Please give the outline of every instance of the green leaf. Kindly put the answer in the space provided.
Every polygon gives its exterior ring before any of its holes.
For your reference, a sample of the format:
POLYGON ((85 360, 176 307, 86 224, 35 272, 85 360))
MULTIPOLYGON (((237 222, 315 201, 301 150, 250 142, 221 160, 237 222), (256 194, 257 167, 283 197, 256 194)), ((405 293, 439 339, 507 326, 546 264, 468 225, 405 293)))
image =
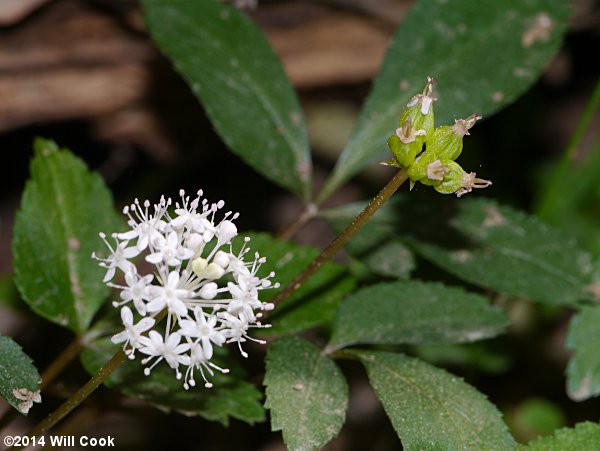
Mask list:
POLYGON ((531 300, 553 304, 575 305, 581 300, 590 298, 589 288, 591 283, 592 268, 590 255, 577 246, 575 240, 564 235, 557 229, 551 228, 536 218, 486 199, 471 199, 458 203, 456 214, 450 212, 446 216, 422 225, 427 238, 415 237, 415 249, 429 260, 462 279, 483 287, 516 296, 522 296, 531 300), (440 230, 439 220, 445 221, 447 226, 440 230))
MULTIPOLYGON (((198 415, 210 421, 217 421, 227 427, 230 417, 244 421, 251 424, 265 420, 265 413, 261 404, 262 394, 257 388, 243 380, 243 372, 230 361, 224 362, 221 356, 223 348, 215 349, 214 363, 225 366, 231 370, 230 374, 224 375, 217 371, 211 381, 214 385, 211 389, 206 388, 200 383, 188 390, 183 389, 182 380, 177 380, 173 370, 165 364, 158 364, 149 375, 145 377, 139 354, 135 361, 125 361, 112 373, 105 383, 109 387, 117 390, 126 395, 141 399, 166 412, 175 411, 189 416, 198 415)), ((81 358, 83 365, 90 374, 95 374, 120 348, 111 343, 109 339, 95 340, 83 352, 81 358)))
POLYGON ((354 352, 365 365, 371 383, 403 445, 404 450, 453 450, 464 449, 509 450, 515 448, 515 444, 505 425, 497 408, 480 393, 461 379, 417 359, 398 354, 383 352, 369 352, 354 352))
POLYGON ((412 351, 420 358, 436 366, 453 367, 464 367, 472 371, 491 374, 500 374, 505 373, 513 367, 513 357, 506 352, 494 349, 485 342, 477 342, 470 344, 459 344, 441 345, 437 344, 412 346, 412 351))
MULTIPOLYGON (((349 241, 345 247, 348 252, 375 273, 383 276, 401 279, 408 279, 415 266, 415 262, 413 254, 404 244, 398 241, 390 241, 385 234, 380 234, 381 229, 380 225, 367 222, 349 241)), ((332 225, 337 234, 341 233, 347 225, 347 221, 333 221, 332 225)))
POLYGON ((370 94, 362 111, 355 131, 339 160, 333 174, 320 196, 323 200, 351 176, 386 152, 386 140, 397 126, 400 115, 413 95, 421 91, 429 75, 437 80, 436 95, 439 99, 434 105, 438 125, 451 123, 454 118, 466 117, 474 112, 488 116, 513 101, 536 81, 560 46, 569 14, 568 1, 539 0, 492 2, 486 5, 470 0, 436 1, 418 1, 398 28, 370 94), (546 29, 541 25, 545 18, 550 20, 550 26, 546 29))
POLYGON ((297 97, 284 72, 281 64, 258 27, 234 8, 216 1, 162 0, 143 0, 147 24, 153 38, 188 83, 203 105, 214 127, 224 141, 233 151, 261 174, 277 184, 298 194, 306 200, 310 196, 311 178, 311 163, 307 135, 302 112, 297 97))
MULTIPOLYGON (((594 296, 591 256, 576 245, 574 240, 557 229, 548 226, 534 217, 487 199, 477 198, 455 200, 447 197, 421 196, 417 193, 412 193, 408 196, 399 196, 376 213, 371 223, 380 225, 379 232, 381 236, 387 235, 388 239, 401 239, 420 255, 457 277, 481 287, 539 302, 574 306, 594 296)), ((349 221, 361 207, 354 205, 328 212, 326 218, 338 220, 344 218, 349 221)))
POLYGON ((15 223, 13 241, 14 268, 16 273, 15 282, 23 298, 36 313, 79 334, 86 330, 92 318, 106 298, 109 289, 102 281, 105 272, 91 256, 92 252, 106 255, 106 247, 97 234, 102 231, 109 233, 116 230, 120 223, 114 211, 111 196, 100 176, 95 173, 90 173, 84 163, 65 149, 59 150, 54 142, 38 139, 35 143, 35 156, 30 165, 31 179, 27 182, 15 223))
POLYGON ((379 275, 401 279, 408 279, 411 273, 415 268, 415 260, 412 252, 401 242, 394 241, 372 248, 365 257, 363 261, 368 267, 379 275))
POLYGON ((10 338, 4 336, 0 336, 0 394, 11 405, 22 414, 26 415, 34 402, 41 402, 39 386, 41 382, 41 378, 30 357, 22 351, 21 347, 10 338))
POLYGON ((575 428, 564 428, 557 430, 553 436, 549 437, 541 437, 525 445, 518 445, 518 451, 556 451, 575 450, 600 451, 600 424, 589 422, 583 422, 575 425, 575 428))
POLYGON ((337 349, 356 344, 437 344, 471 342, 495 336, 501 333, 510 321, 501 309, 490 306, 486 298, 477 294, 467 292, 460 288, 450 287, 437 283, 426 283, 417 281, 380 284, 358 291, 347 298, 340 306, 328 348, 337 349))
MULTIPOLYGON (((332 320, 342 297, 354 288, 356 281, 346 270, 344 266, 334 263, 328 262, 296 292, 276 307, 274 311, 270 312, 267 322, 272 324, 272 328, 264 329, 268 335, 289 334, 324 324, 332 320)), ((260 293, 261 301, 269 301, 288 284, 318 256, 319 252, 314 248, 277 240, 267 233, 253 233, 247 235, 252 238, 248 245, 253 252, 257 252, 268 260, 260 268, 258 275, 264 277, 274 270, 275 276, 271 281, 280 283, 280 288, 265 290, 260 293)), ((239 237, 234 246, 234 252, 237 252, 243 240, 239 237)))
POLYGON ((298 337, 285 337, 273 342, 267 356, 266 373, 264 383, 266 387, 266 400, 265 405, 271 412, 271 426, 273 431, 281 430, 288 450, 311 450, 322 447, 339 433, 344 421, 348 403, 348 389, 345 379, 336 364, 322 353, 320 349, 307 341, 298 337))
POLYGON ((574 352, 567 367, 567 391, 570 398, 576 401, 585 400, 600 394, 600 355, 598 351, 600 344, 600 306, 583 307, 571 320, 565 345, 574 352))

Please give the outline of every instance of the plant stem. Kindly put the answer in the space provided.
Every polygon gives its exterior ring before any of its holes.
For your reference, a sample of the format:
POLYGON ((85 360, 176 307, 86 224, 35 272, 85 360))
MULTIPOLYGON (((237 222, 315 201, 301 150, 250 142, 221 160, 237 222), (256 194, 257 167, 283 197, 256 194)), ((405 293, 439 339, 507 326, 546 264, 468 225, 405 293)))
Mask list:
POLYGON ((599 78, 591 97, 588 101, 580 118, 577 124, 574 132, 570 140, 563 158, 569 162, 572 162, 589 126, 600 103, 600 80, 599 78))
MULTIPOLYGON (((86 384, 35 427, 28 435, 32 437, 37 437, 42 435, 51 428, 80 404, 107 379, 114 370, 125 360, 126 356, 123 350, 119 350, 86 384)), ((167 314, 167 308, 154 317, 157 323, 163 319, 167 314)))
POLYGON ((323 354, 328 355, 329 358, 336 360, 340 359, 357 361, 360 360, 358 356, 354 350, 348 349, 336 349, 338 350, 329 349, 327 347, 323 349, 323 354))
POLYGON ((401 169, 395 175, 381 190, 375 197, 347 227, 338 237, 334 239, 322 253, 306 267, 306 269, 287 285, 271 302, 275 304, 279 303, 301 287, 305 281, 313 275, 323 264, 334 256, 355 233, 360 230, 367 220, 389 199, 406 180, 408 177, 405 169, 401 169))
POLYGON ((556 168, 546 189, 542 194, 542 198, 538 201, 535 209, 537 214, 541 217, 547 219, 552 217, 555 202, 561 195, 561 189, 563 189, 561 182, 575 158, 576 154, 597 109, 600 104, 600 79, 599 79, 592 94, 587 103, 561 159, 556 168))
POLYGON ((44 390, 64 369, 67 365, 71 363, 76 356, 81 352, 83 345, 81 337, 76 337, 41 374, 42 381, 40 385, 40 390, 44 390))
POLYGON ((301 214, 295 220, 280 231, 276 236, 276 238, 282 240, 287 241, 305 224, 316 216, 318 212, 318 207, 314 204, 309 204, 301 214))
POLYGON ((28 435, 38 437, 42 435, 68 414, 90 395, 97 387, 101 385, 110 374, 124 361, 126 357, 124 352, 120 350, 112 357, 110 361, 79 390, 35 427, 28 435))

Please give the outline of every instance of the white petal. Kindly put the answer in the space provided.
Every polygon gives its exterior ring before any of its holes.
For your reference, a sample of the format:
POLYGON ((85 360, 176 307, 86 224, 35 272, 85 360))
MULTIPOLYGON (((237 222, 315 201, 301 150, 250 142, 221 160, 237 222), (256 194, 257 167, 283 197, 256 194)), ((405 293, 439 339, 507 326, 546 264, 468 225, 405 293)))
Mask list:
POLYGON ((121 318, 124 325, 129 325, 130 327, 133 323, 133 315, 131 310, 126 306, 121 309, 121 318))
POLYGON ((184 226, 187 222, 190 217, 188 213, 183 209, 177 209, 175 212, 180 215, 172 220, 170 223, 172 227, 176 228, 180 228, 184 226))
POLYGON ((152 313, 161 311, 165 306, 165 302, 163 298, 158 298, 156 299, 155 299, 149 303, 148 303, 146 307, 148 312, 152 313))
POLYGON ((149 338, 154 346, 158 346, 159 347, 163 345, 163 337, 156 331, 153 330, 149 332, 149 338))
POLYGON ((148 247, 149 241, 149 235, 145 234, 140 236, 136 245, 136 248, 140 251, 141 251, 148 247))
POLYGON ((128 338, 128 333, 125 331, 121 331, 123 332, 120 332, 111 337, 111 342, 115 344, 121 343, 126 341, 129 337, 128 338))
POLYGON ((169 273, 166 286, 173 288, 177 288, 178 283, 180 278, 178 273, 177 271, 173 271, 169 273))
POLYGON ((131 248, 126 248, 123 250, 123 254, 126 259, 129 259, 134 257, 138 255, 139 254, 139 250, 138 249, 134 247, 129 247, 131 248))
POLYGON ((105 283, 111 280, 114 276, 116 271, 114 266, 110 266, 112 267, 109 267, 105 276, 103 279, 103 283, 105 283))
POLYGON ((187 312, 187 308, 183 302, 178 299, 171 302, 170 306, 170 310, 174 313, 179 317, 183 317, 186 316, 187 312))
POLYGON ((130 231, 122 233, 118 233, 117 236, 120 240, 123 240, 128 241, 138 236, 138 232, 135 230, 130 230, 130 231))
POLYGON ((212 358, 213 352, 212 346, 209 339, 208 338, 204 338, 200 341, 202 342, 203 353, 206 359, 208 360, 212 358))
POLYGON ((157 252, 147 255, 145 258, 146 261, 153 264, 157 264, 161 262, 162 262, 163 257, 161 252, 157 252))
POLYGON ((140 333, 144 332, 148 330, 152 327, 153 327, 155 323, 155 319, 147 317, 141 319, 135 327, 136 331, 140 333))

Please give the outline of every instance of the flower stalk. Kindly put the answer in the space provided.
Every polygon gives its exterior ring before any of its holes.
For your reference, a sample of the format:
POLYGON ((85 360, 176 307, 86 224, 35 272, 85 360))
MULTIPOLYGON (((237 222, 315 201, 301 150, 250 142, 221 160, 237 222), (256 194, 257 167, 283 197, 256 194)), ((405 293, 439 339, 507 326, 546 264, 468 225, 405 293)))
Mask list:
POLYGON ((352 222, 347 226, 345 230, 328 245, 317 258, 310 263, 305 270, 301 273, 271 300, 274 305, 278 304, 300 288, 321 266, 335 255, 355 233, 359 231, 370 217, 391 197, 408 178, 407 171, 401 168, 394 176, 380 191, 352 222))
POLYGON ((104 382, 109 376, 126 358, 126 356, 122 349, 111 358, 112 359, 82 387, 74 394, 41 422, 28 434, 31 437, 37 437, 41 436, 67 415, 80 404, 104 382))

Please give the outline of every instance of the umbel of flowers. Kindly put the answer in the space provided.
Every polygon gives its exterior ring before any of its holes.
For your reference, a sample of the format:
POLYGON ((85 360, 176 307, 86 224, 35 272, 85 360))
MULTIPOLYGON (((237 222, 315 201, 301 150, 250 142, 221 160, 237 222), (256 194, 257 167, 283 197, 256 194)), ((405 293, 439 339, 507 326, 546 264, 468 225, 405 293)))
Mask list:
POLYGON ((394 158, 385 161, 381 164, 406 168, 412 188, 416 182, 432 186, 439 192, 445 194, 455 193, 459 197, 472 191, 473 188, 485 188, 493 182, 477 178, 474 172, 467 173, 455 160, 461 154, 463 145, 463 137, 469 134, 469 130, 481 117, 473 113, 468 119, 455 119, 455 124, 434 128, 433 95, 433 79, 428 77, 428 81, 422 93, 413 97, 400 117, 399 126, 396 131, 388 140, 388 148, 394 154, 394 158))
POLYGON ((247 340, 265 343, 248 336, 249 328, 270 327, 260 323, 261 311, 273 309, 273 304, 259 301, 259 292, 270 287, 276 288, 280 285, 270 283, 274 273, 262 278, 256 275, 265 260, 256 253, 249 259, 248 237, 239 252, 233 253, 232 242, 238 233, 233 221, 239 216, 230 212, 220 214, 225 202, 209 204, 200 190, 192 200, 181 190, 180 195, 181 200, 173 205, 171 199, 162 197, 159 203, 152 206, 147 200, 142 204, 136 199, 133 204, 124 208, 130 230, 123 233, 113 233, 110 241, 105 234, 99 234, 109 249, 109 257, 93 256, 106 271, 104 282, 120 291, 120 302, 113 302, 113 306, 119 308, 124 329, 112 337, 113 343, 122 343, 124 351, 130 359, 134 359, 137 351, 143 355, 144 374, 149 375, 156 365, 163 362, 173 369, 178 380, 182 378, 185 389, 195 385, 195 372, 200 374, 206 387, 212 386, 207 377, 214 375, 214 369, 226 374, 228 370, 211 362, 214 347, 236 342, 242 356, 248 357, 241 344, 247 340), (123 275, 121 283, 111 282, 119 272, 123 275), (166 311, 166 318, 159 324, 158 314, 166 311))

